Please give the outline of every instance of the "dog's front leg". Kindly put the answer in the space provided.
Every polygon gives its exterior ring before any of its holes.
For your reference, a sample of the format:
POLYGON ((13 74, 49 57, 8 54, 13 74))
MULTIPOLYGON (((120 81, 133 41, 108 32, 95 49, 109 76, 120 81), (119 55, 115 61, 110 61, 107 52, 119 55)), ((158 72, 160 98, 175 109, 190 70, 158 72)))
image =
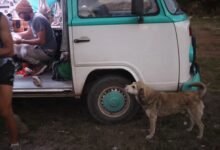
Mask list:
POLYGON ((187 130, 188 132, 192 131, 193 128, 195 123, 191 112, 192 111, 188 110, 187 111, 189 115, 190 123, 189 129, 188 127, 187 130))
POLYGON ((146 136, 147 141, 148 140, 152 138, 154 136, 155 132, 157 118, 157 114, 156 111, 154 111, 146 110, 145 112, 147 115, 149 119, 150 125, 149 131, 149 135, 146 136))

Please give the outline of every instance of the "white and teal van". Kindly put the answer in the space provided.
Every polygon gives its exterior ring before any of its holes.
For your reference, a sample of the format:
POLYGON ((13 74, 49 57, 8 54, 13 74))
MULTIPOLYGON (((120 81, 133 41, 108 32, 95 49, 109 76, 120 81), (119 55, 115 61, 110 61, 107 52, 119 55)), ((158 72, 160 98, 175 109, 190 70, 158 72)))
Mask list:
POLYGON ((200 79, 198 68, 195 62, 195 43, 191 34, 189 17, 181 10, 175 0, 61 0, 63 16, 62 28, 54 28, 57 35, 57 41, 61 43, 60 49, 70 52, 72 75, 72 81, 55 81, 51 79, 51 73, 46 73, 40 76, 42 83, 42 87, 38 87, 34 85, 31 78, 16 78, 14 85, 14 97, 69 97, 78 98, 83 97, 87 102, 88 109, 93 117, 99 121, 105 123, 113 123, 125 120, 130 118, 134 115, 138 108, 133 97, 127 94, 124 89, 125 85, 135 81, 141 80, 153 88, 160 91, 176 91, 187 90, 187 84, 191 82, 199 81, 200 79))

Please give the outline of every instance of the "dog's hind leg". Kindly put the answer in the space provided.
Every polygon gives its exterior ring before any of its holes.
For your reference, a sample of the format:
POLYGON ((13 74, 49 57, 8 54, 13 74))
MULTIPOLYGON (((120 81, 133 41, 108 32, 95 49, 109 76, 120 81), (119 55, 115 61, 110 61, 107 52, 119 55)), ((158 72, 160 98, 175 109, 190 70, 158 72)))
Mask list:
POLYGON ((199 128, 199 133, 197 137, 199 139, 201 139, 203 136, 204 129, 204 125, 202 121, 203 111, 204 105, 202 102, 202 104, 198 106, 193 110, 192 111, 192 115, 195 122, 199 128))
POLYGON ((146 136, 147 141, 148 140, 152 138, 154 136, 156 127, 157 116, 156 112, 152 111, 154 112, 147 110, 145 112, 147 115, 149 119, 150 125, 149 131, 149 135, 146 136))

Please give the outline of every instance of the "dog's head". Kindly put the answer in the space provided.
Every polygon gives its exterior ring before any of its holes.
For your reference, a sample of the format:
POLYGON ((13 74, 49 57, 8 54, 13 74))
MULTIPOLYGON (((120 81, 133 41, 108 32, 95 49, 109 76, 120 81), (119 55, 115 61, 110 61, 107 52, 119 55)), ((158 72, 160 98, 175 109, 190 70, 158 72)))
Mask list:
POLYGON ((132 84, 126 86, 125 89, 126 92, 133 95, 138 95, 138 91, 137 82, 133 82, 132 84))
POLYGON ((150 95, 148 94, 152 92, 152 90, 142 82, 140 81, 136 81, 138 82, 133 82, 132 84, 128 85, 125 87, 125 91, 130 94, 132 94, 138 96, 140 94, 146 96, 150 95))
POLYGON ((125 91, 128 93, 136 96, 136 101, 137 99, 139 103, 143 105, 145 105, 149 103, 151 103, 149 99, 149 97, 153 91, 153 90, 143 83, 144 82, 139 81, 137 82, 133 82, 132 84, 128 85, 125 87, 125 91))

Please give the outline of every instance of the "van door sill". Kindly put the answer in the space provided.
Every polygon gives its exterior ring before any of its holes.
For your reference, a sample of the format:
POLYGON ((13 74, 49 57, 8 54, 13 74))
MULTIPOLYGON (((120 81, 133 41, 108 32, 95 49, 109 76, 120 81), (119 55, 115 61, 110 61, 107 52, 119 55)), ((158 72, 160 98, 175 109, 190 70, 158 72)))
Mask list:
POLYGON ((20 77, 15 75, 15 77, 13 89, 14 97, 44 97, 65 96, 71 96, 71 98, 74 94, 72 81, 60 81, 52 80, 52 74, 51 72, 47 72, 39 76, 40 79, 42 84, 41 85, 40 87, 36 86, 33 82, 33 80, 31 76, 25 77, 20 77))
POLYGON ((73 93, 72 89, 14 89, 13 92, 14 92, 13 97, 16 98, 23 98, 40 97, 75 97, 74 92, 73 93))

